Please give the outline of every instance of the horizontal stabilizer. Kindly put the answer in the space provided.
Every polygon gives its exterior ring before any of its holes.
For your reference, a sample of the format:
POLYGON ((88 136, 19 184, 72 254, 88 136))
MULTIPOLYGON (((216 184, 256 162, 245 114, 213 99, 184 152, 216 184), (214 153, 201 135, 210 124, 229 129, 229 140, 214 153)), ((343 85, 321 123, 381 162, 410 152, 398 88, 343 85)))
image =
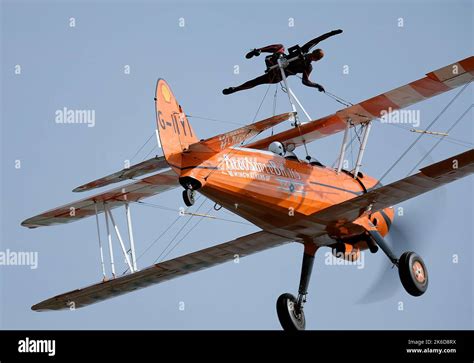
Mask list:
POLYGON ((219 152, 227 148, 241 143, 251 138, 268 129, 277 125, 282 122, 294 118, 294 112, 290 112, 271 117, 263 120, 213 137, 190 145, 189 151, 206 152, 219 152))
POLYGON ((142 162, 114 173, 80 186, 74 189, 73 192, 80 192, 87 191, 106 186, 115 183, 121 182, 130 179, 132 179, 164 169, 169 167, 164 157, 165 156, 156 156, 156 157, 142 162))
POLYGON ((79 308, 89 305, 156 284, 219 264, 239 258, 289 242, 288 239, 268 232, 261 231, 249 235, 243 236, 231 241, 153 265, 143 270, 117 278, 65 293, 51 298, 32 306, 32 310, 38 311, 57 310, 79 308))
POLYGON ((21 225, 25 227, 32 228, 69 223, 87 217, 95 215, 96 211, 100 213, 104 211, 104 202, 109 210, 124 205, 129 202, 136 202, 142 199, 156 195, 179 186, 178 177, 174 171, 168 169, 156 174, 126 185, 59 207, 23 221, 21 225))

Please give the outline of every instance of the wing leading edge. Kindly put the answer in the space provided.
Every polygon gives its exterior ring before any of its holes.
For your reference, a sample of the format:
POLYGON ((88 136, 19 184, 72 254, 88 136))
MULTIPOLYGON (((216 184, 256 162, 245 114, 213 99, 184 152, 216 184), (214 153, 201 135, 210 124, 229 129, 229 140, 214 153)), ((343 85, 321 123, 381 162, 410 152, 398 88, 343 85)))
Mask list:
POLYGON ((121 187, 118 187, 100 194, 95 195, 48 211, 25 220, 20 224, 25 227, 32 228, 68 223, 87 217, 95 215, 96 211, 100 213, 104 211, 104 202, 109 210, 124 205, 129 202, 135 202, 145 198, 153 196, 179 186, 178 176, 173 170, 169 169, 121 187))

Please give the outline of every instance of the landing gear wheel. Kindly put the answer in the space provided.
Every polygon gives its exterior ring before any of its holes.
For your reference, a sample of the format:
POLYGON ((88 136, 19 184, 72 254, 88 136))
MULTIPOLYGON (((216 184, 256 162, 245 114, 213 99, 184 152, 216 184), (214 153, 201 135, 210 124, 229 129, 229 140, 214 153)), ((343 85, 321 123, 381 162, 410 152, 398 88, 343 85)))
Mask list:
POLYGON ((423 294, 427 289, 428 285, 428 273, 425 265, 421 257, 413 252, 406 252, 402 254, 399 260, 399 274, 401 282, 405 289, 410 295, 415 296, 419 296, 423 294))
POLYGON ((289 293, 285 293, 280 296, 277 301, 276 305, 278 317, 280 321, 281 325, 285 331, 290 331, 305 330, 305 318, 303 309, 298 309, 297 305, 297 301, 295 297, 289 293))
POLYGON ((195 191, 191 189, 185 189, 182 194, 185 205, 189 207, 195 204, 195 191))

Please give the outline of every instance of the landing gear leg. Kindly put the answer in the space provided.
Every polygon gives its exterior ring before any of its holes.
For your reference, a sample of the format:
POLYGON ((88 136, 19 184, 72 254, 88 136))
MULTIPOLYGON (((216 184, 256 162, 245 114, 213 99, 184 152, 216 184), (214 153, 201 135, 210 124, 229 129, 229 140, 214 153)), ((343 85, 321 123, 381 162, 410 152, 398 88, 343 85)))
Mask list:
POLYGON ((301 330, 305 330, 305 317, 303 308, 306 301, 306 296, 314 262, 314 256, 318 248, 312 243, 305 244, 298 294, 297 299, 291 294, 287 293, 283 294, 278 298, 276 306, 279 320, 284 330, 290 331, 301 330))
POLYGON ((407 251, 402 254, 398 260, 386 242, 380 234, 372 232, 371 234, 376 243, 384 252, 394 265, 398 266, 400 279, 403 286, 408 293, 413 296, 420 296, 427 290, 428 284, 428 271, 421 257, 414 252, 407 251))

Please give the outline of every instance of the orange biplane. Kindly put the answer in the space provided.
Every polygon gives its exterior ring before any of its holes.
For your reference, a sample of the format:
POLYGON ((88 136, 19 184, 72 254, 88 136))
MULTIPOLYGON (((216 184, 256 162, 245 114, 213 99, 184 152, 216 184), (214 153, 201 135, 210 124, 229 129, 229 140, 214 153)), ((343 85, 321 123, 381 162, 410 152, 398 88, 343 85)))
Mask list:
POLYGON ((423 260, 416 253, 408 251, 397 257, 383 238, 389 233, 394 216, 393 205, 414 197, 471 174, 474 170, 474 149, 420 169, 417 173, 383 186, 374 178, 359 171, 371 124, 385 112, 395 111, 469 83, 474 79, 474 57, 470 57, 432 72, 420 79, 341 110, 331 115, 307 122, 300 122, 293 102, 300 103, 286 84, 293 111, 272 117, 205 140, 198 138, 180 104, 165 81, 158 79, 155 96, 157 140, 164 154, 74 189, 79 193, 133 178, 133 182, 49 211, 23 221, 22 226, 32 228, 72 222, 86 217, 95 216, 98 228, 102 267, 104 278, 101 282, 52 297, 33 306, 32 310, 39 311, 79 308, 231 260, 290 242, 301 243, 304 247, 298 295, 284 294, 277 299, 277 315, 285 330, 305 329, 304 305, 316 251, 321 247, 330 247, 338 258, 356 261, 364 249, 374 253, 381 249, 398 269, 401 282, 408 293, 414 296, 422 295, 428 287, 428 273, 423 260), (182 186, 185 205, 192 206, 196 192, 259 227, 261 231, 138 270, 137 266, 129 204, 182 186), (339 132, 345 132, 337 168, 327 167, 311 157, 300 161, 292 151, 297 147, 339 132), (343 170, 342 165, 350 127, 364 126, 364 132, 356 167, 353 171, 343 170), (113 278, 106 278, 98 216, 104 212, 113 278), (115 277, 111 229, 114 229, 129 271, 126 275, 115 277), (125 206, 130 246, 128 250, 113 217, 112 209, 125 206), (247 142, 264 131, 289 119, 292 124, 287 130, 256 141, 247 142))

